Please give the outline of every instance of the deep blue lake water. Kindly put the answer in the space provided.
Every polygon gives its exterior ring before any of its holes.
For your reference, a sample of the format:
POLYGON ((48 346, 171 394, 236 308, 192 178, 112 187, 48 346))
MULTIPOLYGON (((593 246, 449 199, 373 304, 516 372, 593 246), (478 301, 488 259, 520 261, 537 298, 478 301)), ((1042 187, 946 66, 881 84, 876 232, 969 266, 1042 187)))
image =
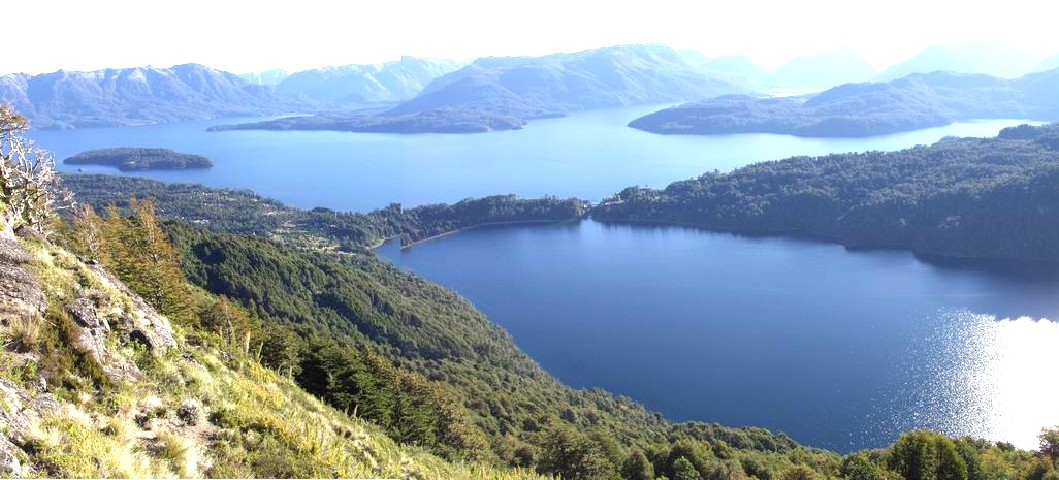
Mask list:
POLYGON ((586 221, 548 226, 482 227, 439 238, 401 252, 392 242, 380 250, 395 263, 455 289, 510 332, 518 344, 558 378, 577 387, 598 386, 630 396, 676 420, 704 419, 731 425, 758 425, 786 432, 798 441, 843 451, 888 445, 904 430, 929 427, 954 435, 973 435, 1035 449, 1039 428, 1059 423, 1059 413, 1047 399, 1059 394, 1056 383, 1042 379, 1059 343, 1059 324, 1040 318, 1059 318, 1059 271, 941 266, 921 261, 906 251, 849 252, 839 246, 788 238, 751 238, 678 227, 616 226, 586 221))
MULTIPOLYGON (((1059 280, 1047 273, 1017 275, 979 268, 945 267, 923 262, 904 252, 848 252, 837 246, 784 238, 750 238, 671 227, 604 226, 591 221, 564 225, 474 229, 400 252, 388 244, 380 251, 398 264, 456 289, 511 332, 518 344, 561 380, 578 387, 598 386, 630 396, 676 420, 696 419, 782 430, 808 444, 842 450, 886 445, 902 430, 919 426, 1010 441, 1033 448, 1040 427, 1059 423, 1059 414, 1043 400, 1059 395, 1059 385, 1039 379, 1059 338, 1059 326, 1039 318, 1059 318, 1059 280)), ((39 144, 61 159, 87 149, 125 146, 164 147, 211 157, 217 165, 209 170, 134 173, 159 180, 251 189, 297 206, 366 211, 397 200, 408 206, 498 193, 573 196, 597 200, 632 184, 659 187, 715 169, 726 171, 755 161, 850 151, 893 150, 935 141, 944 135, 989 136, 1018 121, 974 122, 899 134, 858 139, 807 139, 781 135, 659 136, 627 128, 624 124, 658 106, 591 111, 560 119, 534 121, 525 130, 474 135, 411 135, 246 131, 207 133, 204 128, 230 120, 123 128, 33 132, 39 144)), ((107 167, 86 167, 91 172, 119 173, 107 167)))

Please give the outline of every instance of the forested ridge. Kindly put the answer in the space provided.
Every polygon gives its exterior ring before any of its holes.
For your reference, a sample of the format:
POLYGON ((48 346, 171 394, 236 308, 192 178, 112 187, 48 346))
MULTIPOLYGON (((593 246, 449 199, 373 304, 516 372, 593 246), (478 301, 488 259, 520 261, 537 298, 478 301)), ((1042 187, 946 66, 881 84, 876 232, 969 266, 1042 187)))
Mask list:
POLYGON ((460 201, 453 204, 429 204, 407 209, 396 203, 368 213, 341 212, 325 207, 303 210, 291 207, 248 190, 215 189, 189 184, 170 184, 138 178, 88 174, 65 174, 63 185, 76 194, 79 201, 101 209, 110 204, 126 207, 131 197, 155 198, 160 213, 166 218, 209 227, 218 231, 262 236, 297 245, 349 251, 374 246, 386 238, 399 237, 402 245, 409 245, 425 239, 457 230, 492 223, 527 222, 558 222, 582 218, 591 204, 577 198, 563 199, 552 197, 536 199, 521 199, 513 195, 498 195, 460 201))
POLYGON ((946 257, 1040 261, 1059 261, 1059 172, 1059 125, 1036 127, 1025 125, 1005 129, 995 138, 946 138, 934 144, 895 152, 874 152, 793 158, 750 165, 727 173, 709 172, 696 179, 676 182, 661 190, 629 187, 592 210, 592 218, 603 221, 672 223, 746 233, 794 233, 822 237, 852 247, 894 247, 910 249, 918 253, 946 257))

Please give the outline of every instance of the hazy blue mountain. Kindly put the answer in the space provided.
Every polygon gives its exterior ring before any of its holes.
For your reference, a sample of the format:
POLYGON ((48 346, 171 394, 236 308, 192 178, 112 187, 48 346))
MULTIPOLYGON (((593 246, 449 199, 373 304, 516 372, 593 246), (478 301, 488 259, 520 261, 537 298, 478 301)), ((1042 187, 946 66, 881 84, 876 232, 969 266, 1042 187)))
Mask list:
POLYGON ((678 51, 681 56, 689 65, 700 66, 705 66, 714 60, 698 50, 692 49, 683 49, 678 51))
POLYGON ((238 75, 249 83, 257 85, 273 86, 277 85, 290 75, 290 72, 282 69, 271 69, 266 71, 243 73, 238 75))
POLYGON ((703 98, 727 93, 746 92, 745 88, 722 80, 691 64, 680 54, 666 46, 654 45, 628 45, 597 49, 571 54, 558 54, 541 57, 514 57, 481 59, 457 71, 436 79, 419 96, 394 108, 388 114, 399 115, 441 108, 468 109, 527 118, 564 113, 574 110, 644 103, 661 103, 703 98))
POLYGON ((399 61, 386 63, 379 65, 349 65, 302 71, 291 74, 276 86, 278 93, 294 96, 301 95, 315 101, 331 103, 348 103, 358 105, 367 105, 383 103, 394 103, 410 99, 422 91, 429 82, 460 67, 460 63, 448 60, 424 59, 406 56, 399 61))
POLYGON ((820 90, 843 84, 867 81, 877 73, 876 69, 861 56, 851 50, 844 48, 794 58, 782 66, 773 73, 771 80, 773 86, 790 89, 815 89, 820 90))
POLYGON ((9 102, 38 128, 61 128, 128 125, 235 116, 256 116, 289 112, 294 108, 293 102, 276 95, 271 88, 251 84, 233 74, 194 64, 187 64, 166 68, 145 67, 103 70, 87 72, 60 71, 39 75, 13 74, 0 77, 0 100, 9 102))
POLYGON ((1033 69, 1034 72, 1041 71, 1051 70, 1059 68, 1059 53, 1056 54, 1047 58, 1036 65, 1033 69))
POLYGON ((1030 57, 1012 49, 990 44, 977 43, 955 46, 931 46, 905 61, 891 66, 874 78, 878 81, 888 81, 902 77, 912 73, 925 73, 935 71, 948 71, 964 73, 982 73, 1007 78, 1014 78, 1029 72, 1034 64, 1034 60, 1030 57))
POLYGON ((773 86, 774 82, 772 76, 768 71, 745 56, 723 56, 711 60, 704 66, 707 70, 725 78, 743 82, 748 85, 756 87, 761 86, 773 86))
MULTIPOLYGON (((664 45, 624 45, 568 54, 557 54, 540 57, 505 57, 480 59, 460 69, 436 78, 417 96, 377 115, 333 115, 285 119, 269 122, 220 127, 213 130, 248 129, 298 129, 414 133, 426 132, 449 133, 466 133, 521 128, 530 119, 560 116, 575 110, 649 103, 671 103, 725 94, 750 92, 747 87, 723 80, 700 67, 693 66, 680 54, 664 45)), ((294 74, 284 84, 296 79, 294 74)))
POLYGON ((911 75, 886 83, 845 84, 815 95, 778 98, 756 98, 745 96, 726 96, 665 109, 630 122, 631 127, 657 133, 678 134, 714 134, 756 132, 781 133, 803 136, 867 136, 944 125, 963 120, 999 118, 1021 118, 1052 121, 1059 119, 1059 69, 1027 75, 1013 80, 981 74, 963 74, 943 71, 911 75))
POLYGON ((1059 120, 1059 95, 1055 92, 1059 92, 1059 68, 1046 71, 1031 73, 1010 82, 1022 95, 1021 102, 1026 110, 1026 118, 1052 121, 1059 120))

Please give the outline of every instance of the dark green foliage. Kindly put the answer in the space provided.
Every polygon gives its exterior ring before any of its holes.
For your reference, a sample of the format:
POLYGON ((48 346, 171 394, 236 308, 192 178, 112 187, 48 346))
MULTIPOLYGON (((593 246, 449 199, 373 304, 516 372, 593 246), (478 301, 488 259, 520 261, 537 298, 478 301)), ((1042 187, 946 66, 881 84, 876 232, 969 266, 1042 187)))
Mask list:
POLYGON ((1059 460, 1059 426, 1049 428, 1044 428, 1038 437, 1040 448, 1039 452, 1054 461, 1059 460))
POLYGON ((987 477, 983 471, 980 452, 990 447, 988 443, 967 438, 959 438, 953 441, 956 450, 966 467, 968 480, 986 480, 987 477))
POLYGON ((653 466, 641 450, 637 449, 632 452, 627 459, 623 462, 621 472, 622 477, 628 480, 651 480, 655 479, 653 466))
POLYGON ((967 464, 957 451, 953 441, 939 434, 923 430, 919 430, 902 435, 891 449, 888 465, 889 469, 899 474, 907 480, 964 480, 968 478, 967 464))
POLYGON ((544 474, 558 475, 562 478, 574 480, 601 479, 610 479, 618 475, 615 466, 607 458, 605 452, 601 446, 584 435, 565 424, 557 423, 547 428, 542 434, 541 445, 541 462, 537 470, 544 474))
POLYGON ((697 179, 673 183, 662 191, 629 187, 592 211, 593 218, 606 221, 673 223, 747 233, 797 233, 830 239, 852 247, 902 247, 933 256, 1059 261, 1059 186, 1059 152, 1040 140, 1059 131, 1059 126, 1032 127, 1036 138, 945 139, 929 147, 918 147, 897 152, 830 155, 816 158, 800 157, 752 165, 727 173, 706 173, 697 179))
POLYGON ((771 432, 766 429, 758 427, 751 427, 733 428, 714 423, 694 422, 685 422, 674 426, 671 432, 671 436, 707 442, 712 444, 721 441, 733 448, 744 450, 753 450, 773 452, 786 452, 797 448, 798 444, 784 434, 771 432))
POLYGON ((850 480, 883 480, 885 477, 883 467, 863 452, 859 452, 847 456, 843 460, 840 472, 841 476, 850 480))
POLYGON ((195 185, 162 183, 156 181, 127 177, 76 174, 63 176, 63 185, 76 194, 78 201, 101 210, 112 204, 124 208, 129 205, 129 198, 154 198, 161 216, 182 222, 201 224, 218 231, 278 238, 295 245, 357 251, 377 244, 385 238, 400 236, 404 245, 456 230, 485 224, 517 222, 554 222, 578 219, 587 212, 588 204, 582 200, 547 197, 540 199, 520 199, 511 194, 464 200, 453 204, 431 204, 404 210, 397 203, 366 214, 338 212, 320 206, 309 211, 296 209, 246 190, 211 189, 195 185))
POLYGON ((697 470, 690 460, 684 457, 679 457, 672 463, 671 470, 671 479, 676 480, 699 480, 702 478, 697 470))
POLYGON ((188 168, 207 168, 213 166, 213 162, 208 158, 198 155, 179 153, 170 149, 154 148, 112 148, 86 151, 65 159, 62 163, 74 165, 99 165, 114 166, 121 170, 183 169, 188 168))
POLYGON ((80 340, 79 328, 70 314, 56 303, 50 302, 45 314, 46 323, 40 332, 41 340, 37 346, 40 357, 38 370, 51 385, 59 387, 61 396, 64 392, 78 392, 83 386, 91 385, 94 389, 107 392, 111 386, 111 380, 90 352, 78 347, 80 340))
POLYGON ((823 480, 823 477, 811 469, 803 465, 797 465, 783 472, 779 477, 780 480, 823 480))

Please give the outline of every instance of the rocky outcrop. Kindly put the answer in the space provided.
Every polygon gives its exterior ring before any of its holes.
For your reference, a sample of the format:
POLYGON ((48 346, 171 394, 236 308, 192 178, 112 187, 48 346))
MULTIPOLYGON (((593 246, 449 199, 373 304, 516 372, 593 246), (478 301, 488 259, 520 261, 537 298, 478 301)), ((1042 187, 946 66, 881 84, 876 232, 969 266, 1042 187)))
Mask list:
POLYGON ((113 324, 114 328, 127 334, 130 339, 143 343, 153 351, 163 351, 177 346, 169 320, 154 309, 102 266, 97 264, 87 264, 88 269, 95 275, 95 280, 101 284, 104 290, 115 292, 121 297, 128 300, 124 306, 118 306, 103 314, 114 319, 113 324))
POLYGON ((22 462, 27 457, 20 447, 28 444, 32 429, 47 416, 53 414, 61 408, 53 394, 40 392, 32 393, 26 388, 6 379, 0 378, 0 403, 5 407, 0 409, 0 424, 7 428, 6 437, 0 437, 0 476, 18 478, 32 475, 34 471, 32 466, 22 462))
POLYGON ((37 280, 24 266, 32 259, 17 243, 13 238, 0 238, 0 322, 6 324, 13 319, 20 318, 28 318, 41 315, 47 307, 47 300, 37 280))

